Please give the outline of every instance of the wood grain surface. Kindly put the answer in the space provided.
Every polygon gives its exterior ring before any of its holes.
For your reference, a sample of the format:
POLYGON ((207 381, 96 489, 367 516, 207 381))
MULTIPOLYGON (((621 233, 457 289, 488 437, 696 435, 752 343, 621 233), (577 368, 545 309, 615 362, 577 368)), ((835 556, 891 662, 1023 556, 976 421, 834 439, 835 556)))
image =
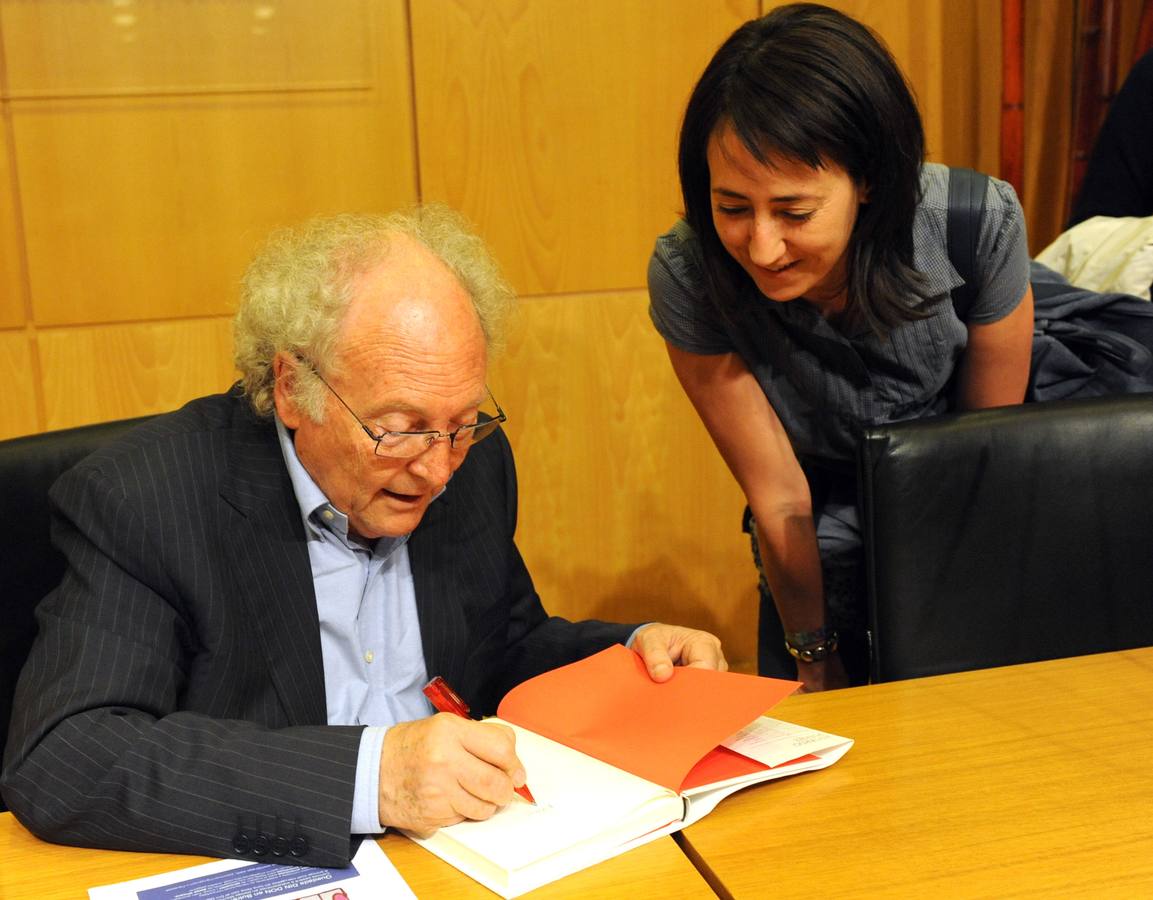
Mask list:
POLYGON ((854 738, 855 747, 831 769, 748 789, 726 799, 713 813, 683 833, 686 848, 730 898, 813 896, 815 877, 822 897, 1139 897, 1153 892, 1153 785, 1149 741, 1153 731, 1153 648, 1112 653, 790 697, 772 711, 779 718, 854 738))

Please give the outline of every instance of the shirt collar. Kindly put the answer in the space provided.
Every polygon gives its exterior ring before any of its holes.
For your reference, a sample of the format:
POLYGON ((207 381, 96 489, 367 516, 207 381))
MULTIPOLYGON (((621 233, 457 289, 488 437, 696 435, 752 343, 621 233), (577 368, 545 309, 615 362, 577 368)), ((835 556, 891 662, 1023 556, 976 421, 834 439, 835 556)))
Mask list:
POLYGON ((277 415, 275 421, 280 447, 303 520, 307 528, 315 531, 321 528, 328 528, 347 542, 348 536, 348 517, 333 506, 302 464, 295 450, 293 436, 277 415))

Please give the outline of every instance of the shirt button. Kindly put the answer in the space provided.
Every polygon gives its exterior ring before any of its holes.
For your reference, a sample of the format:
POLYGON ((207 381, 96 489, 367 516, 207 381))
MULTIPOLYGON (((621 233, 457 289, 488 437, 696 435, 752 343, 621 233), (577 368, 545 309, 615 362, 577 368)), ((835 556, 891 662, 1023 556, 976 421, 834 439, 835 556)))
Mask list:
POLYGON ((364 653, 364 659, 366 663, 372 663, 374 659, 374 655, 373 651, 369 650, 364 653))

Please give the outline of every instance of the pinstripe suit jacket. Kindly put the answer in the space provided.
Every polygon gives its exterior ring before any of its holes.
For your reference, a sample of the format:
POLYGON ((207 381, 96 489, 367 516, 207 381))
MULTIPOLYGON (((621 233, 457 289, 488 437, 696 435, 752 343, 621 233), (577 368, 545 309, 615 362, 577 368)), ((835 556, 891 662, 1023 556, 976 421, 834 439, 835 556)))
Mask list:
MULTIPOLYGON (((271 421, 257 419, 236 391, 192 402, 180 411, 151 421, 65 474, 53 488, 54 539, 70 564, 63 582, 38 608, 40 632, 18 687, 3 779, 4 799, 23 824, 45 839, 78 845, 244 857, 252 853, 238 833, 298 838, 303 854, 283 861, 343 866, 350 854, 349 823, 360 727, 328 727, 317 611, 302 523, 271 421)), ((445 492, 430 509, 408 543, 428 672, 442 674, 479 711, 491 711, 505 690, 522 679, 626 639, 631 627, 596 622, 572 623, 545 615, 513 540, 516 516, 516 477, 507 440, 501 432, 473 449, 445 492)))

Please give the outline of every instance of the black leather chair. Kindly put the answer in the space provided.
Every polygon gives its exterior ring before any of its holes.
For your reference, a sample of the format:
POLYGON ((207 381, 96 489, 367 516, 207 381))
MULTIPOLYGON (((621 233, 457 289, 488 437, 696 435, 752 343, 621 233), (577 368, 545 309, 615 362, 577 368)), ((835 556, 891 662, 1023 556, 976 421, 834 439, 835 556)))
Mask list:
MULTIPOLYGON (((0 737, 0 752, 5 745, 16 682, 37 630, 33 612, 37 603, 61 581, 66 562, 50 541, 48 490, 59 475, 92 451, 150 417, 142 417, 68 429, 0 441, 0 525, 3 550, 0 565, 0 737)), ((0 811, 6 809, 0 799, 0 811)))
POLYGON ((1033 404, 876 427, 866 433, 859 454, 861 506, 872 636, 872 678, 881 681, 1153 645, 1153 393, 1033 404))

